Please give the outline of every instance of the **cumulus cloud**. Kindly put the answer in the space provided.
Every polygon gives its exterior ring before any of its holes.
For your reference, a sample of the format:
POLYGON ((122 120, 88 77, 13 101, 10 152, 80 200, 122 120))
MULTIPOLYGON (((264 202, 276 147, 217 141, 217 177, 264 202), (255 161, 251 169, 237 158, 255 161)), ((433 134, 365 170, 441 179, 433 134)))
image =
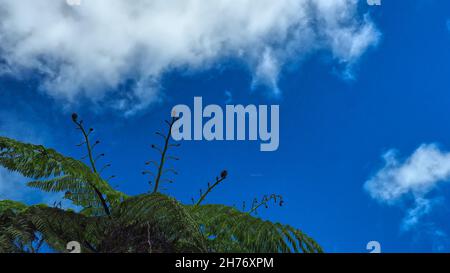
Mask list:
POLYGON ((277 81, 283 66, 291 62, 296 62, 308 53, 319 50, 328 51, 337 61, 351 65, 371 46, 377 43, 379 33, 367 16, 358 15, 357 0, 212 0, 84 0, 80 6, 68 6, 65 0, 0 0, 0 72, 23 76, 31 71, 38 73, 42 80, 41 89, 55 97, 72 103, 81 95, 99 103, 109 96, 114 95, 113 106, 129 114, 145 108, 159 98, 159 80, 164 73, 173 69, 199 70, 219 65, 224 58, 234 58, 247 64, 254 77, 254 84, 264 84, 277 91, 277 81), (135 84, 127 85, 130 80, 135 84))
POLYGON ((395 151, 391 150, 384 154, 385 166, 378 171, 373 177, 366 181, 364 187, 371 197, 383 203, 394 205, 400 202, 408 199, 413 200, 413 207, 408 210, 402 224, 403 230, 408 230, 418 224, 420 219, 431 212, 433 207, 440 203, 440 199, 431 199, 427 196, 440 184, 450 180, 450 152, 442 151, 434 144, 423 144, 418 148, 407 158, 403 160, 399 160, 395 151))

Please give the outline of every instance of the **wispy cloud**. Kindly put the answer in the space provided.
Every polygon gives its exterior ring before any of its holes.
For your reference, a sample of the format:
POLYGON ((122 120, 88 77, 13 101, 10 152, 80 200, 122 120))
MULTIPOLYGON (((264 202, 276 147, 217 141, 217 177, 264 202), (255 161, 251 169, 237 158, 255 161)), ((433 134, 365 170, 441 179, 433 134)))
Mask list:
POLYGON ((409 230, 418 224, 421 219, 432 211, 433 207, 441 203, 441 199, 430 199, 429 194, 440 184, 450 180, 450 152, 440 150, 438 146, 434 144, 423 144, 413 152, 410 156, 403 160, 399 159, 395 151, 391 150, 384 154, 385 165, 365 183, 364 187, 371 197, 380 202, 390 205, 395 205, 407 200, 413 200, 413 205, 408 210, 403 220, 402 227, 403 230, 409 230))
POLYGON ((352 66, 370 46, 377 43, 379 33, 368 17, 358 14, 358 0, 214 0, 141 0, 137 1, 121 0, 98 0, 82 1, 81 6, 68 6, 65 0, 0 0, 0 72, 16 75, 25 75, 32 70, 42 77, 41 88, 50 95, 70 103, 76 102, 82 96, 98 102, 115 97, 112 106, 129 115, 141 110, 159 99, 159 80, 166 71, 173 69, 185 69, 192 70, 207 69, 219 64, 223 58, 235 58, 247 64, 254 78, 254 84, 268 85, 273 91, 279 91, 277 85, 280 72, 287 63, 296 62, 309 53, 318 50, 330 52, 337 61, 352 66), (136 83, 128 88, 118 88, 130 80, 136 83))
POLYGON ((226 104, 228 104, 232 102, 233 100, 233 96, 231 92, 232 91, 226 90, 224 93, 226 98, 225 103, 226 104))
POLYGON ((431 213, 433 207, 440 204, 442 200, 436 199, 430 200, 425 198, 417 197, 414 201, 414 206, 407 211, 405 216, 402 222, 401 229, 403 231, 408 231, 414 228, 420 223, 420 219, 431 213))

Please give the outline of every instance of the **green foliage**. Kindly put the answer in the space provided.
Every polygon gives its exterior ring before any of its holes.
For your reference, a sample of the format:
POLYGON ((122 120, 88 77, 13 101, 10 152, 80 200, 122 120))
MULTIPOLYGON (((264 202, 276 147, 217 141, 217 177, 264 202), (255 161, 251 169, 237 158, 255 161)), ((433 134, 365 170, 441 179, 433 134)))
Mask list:
POLYGON ((0 137, 0 165, 11 171, 20 173, 24 176, 34 179, 49 179, 30 182, 29 186, 48 192, 62 192, 66 193, 66 198, 70 200, 76 205, 85 208, 93 208, 92 211, 96 213, 100 213, 101 203, 95 191, 101 192, 112 206, 120 204, 121 201, 128 196, 114 189, 96 173, 92 172, 91 169, 82 162, 69 157, 64 156, 51 149, 47 149, 40 145, 26 144, 4 137, 0 137))
MULTIPOLYGON (((157 186, 152 193, 130 197, 123 193, 112 188, 97 172, 92 152, 93 148, 89 143, 89 135, 76 115, 72 119, 82 131, 85 137, 91 168, 76 159, 63 156, 54 150, 38 145, 28 144, 4 137, 0 137, 0 165, 13 172, 17 172, 34 180, 27 185, 46 192, 60 192, 78 208, 79 212, 41 205, 29 206, 15 201, 7 200, 0 201, 0 252, 38 252, 44 242, 57 252, 66 252, 66 244, 71 241, 76 241, 81 244, 83 252, 253 252, 263 253, 296 252, 321 252, 322 250, 316 242, 300 231, 290 226, 263 220, 252 215, 224 205, 205 205, 201 204, 209 192, 227 177, 227 171, 223 172, 201 197, 198 202, 191 206, 181 204, 175 199, 157 192, 157 186)), ((169 144, 166 136, 165 141, 165 151, 169 144)), ((165 160, 163 152, 161 162, 165 160)))
MULTIPOLYGON (((21 252, 35 252, 38 250, 39 246, 35 248, 33 242, 38 239, 37 231, 31 223, 26 218, 21 216, 28 212, 31 208, 21 203, 8 200, 0 201, 0 252, 20 253, 21 252)), ((35 207, 44 207, 44 205, 39 205, 35 207)))
POLYGON ((207 250, 205 238, 201 232, 197 223, 186 208, 175 199, 159 193, 151 193, 137 196, 129 199, 122 203, 114 216, 123 225, 138 225, 145 226, 148 222, 155 226, 160 230, 164 230, 165 235, 170 239, 172 245, 178 250, 185 252, 204 252, 207 250))
POLYGON ((8 200, 0 200, 0 213, 2 213, 8 210, 10 210, 13 212, 21 212, 27 209, 28 207, 28 206, 22 203, 14 201, 8 200))
POLYGON ((200 206, 191 206, 189 209, 198 223, 202 228, 205 235, 209 240, 211 251, 218 252, 239 252, 262 253, 278 253, 301 252, 322 252, 320 246, 307 236, 300 231, 289 226, 262 220, 252 216, 248 213, 239 211, 234 208, 222 205, 204 205, 200 206))

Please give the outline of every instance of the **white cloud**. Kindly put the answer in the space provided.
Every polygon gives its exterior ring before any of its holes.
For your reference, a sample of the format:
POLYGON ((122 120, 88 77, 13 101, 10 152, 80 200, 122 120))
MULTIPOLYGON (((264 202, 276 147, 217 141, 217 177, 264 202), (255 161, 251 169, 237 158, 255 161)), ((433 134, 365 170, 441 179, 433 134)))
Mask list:
POLYGON ((277 84, 278 76, 284 65, 300 60, 308 53, 318 50, 327 50, 338 61, 351 65, 372 45, 377 42, 379 33, 367 17, 361 18, 357 11, 357 0, 214 0, 84 0, 81 6, 70 7, 62 0, 0 0, 0 71, 23 75, 30 71, 37 71, 44 79, 41 88, 50 95, 72 103, 80 96, 85 96, 96 102, 102 101, 128 79, 134 79, 138 85, 115 95, 120 97, 112 105, 128 114, 141 110, 159 98, 158 80, 167 71, 174 69, 198 70, 218 65, 223 58, 236 58, 247 64, 254 77, 254 83, 267 84, 274 90, 278 90, 277 84))
POLYGON ((410 208, 407 212, 406 215, 403 220, 402 223, 401 229, 405 231, 407 231, 418 225, 421 218, 427 215, 431 212, 433 208, 438 202, 439 201, 426 199, 424 198, 418 197, 414 200, 415 202, 414 207, 410 208))
POLYGON ((274 57, 272 52, 270 49, 266 49, 261 57, 260 61, 256 67, 254 75, 254 79, 252 85, 255 87, 259 85, 263 85, 268 87, 273 91, 275 95, 279 95, 280 91, 278 87, 278 79, 280 71, 280 65, 276 57, 274 57))
POLYGON ((431 212, 432 208, 438 203, 437 199, 432 200, 427 197, 439 184, 450 180, 450 152, 441 151, 435 144, 423 144, 412 153, 409 157, 402 161, 399 160, 396 154, 393 150, 387 152, 384 156, 385 166, 376 173, 373 177, 366 181, 364 187, 371 197, 383 203, 394 205, 406 199, 412 199, 415 205, 408 210, 402 224, 403 230, 408 230, 412 227, 418 224, 420 219, 431 212))

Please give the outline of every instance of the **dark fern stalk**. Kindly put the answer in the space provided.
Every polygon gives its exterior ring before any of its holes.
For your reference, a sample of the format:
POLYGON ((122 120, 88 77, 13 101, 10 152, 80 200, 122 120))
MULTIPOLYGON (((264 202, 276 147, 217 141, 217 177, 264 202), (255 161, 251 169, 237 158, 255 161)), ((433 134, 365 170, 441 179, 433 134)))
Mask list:
POLYGON ((228 177, 228 172, 225 170, 221 172, 220 178, 218 177, 216 177, 216 181, 212 185, 209 183, 208 182, 208 187, 204 194, 201 190, 200 192, 200 196, 199 200, 195 203, 195 206, 199 206, 205 199, 210 192, 222 182, 228 177))
POLYGON ((278 206, 283 206, 284 203, 282 195, 272 194, 269 196, 265 195, 261 200, 262 201, 259 201, 255 198, 252 203, 252 206, 249 212, 247 213, 251 214, 253 213, 257 214, 257 210, 262 206, 264 206, 266 208, 268 208, 268 204, 271 200, 275 201, 273 202, 280 205, 278 206))
MULTIPOLYGON (((93 154, 93 147, 99 143, 98 140, 92 147, 90 141, 89 136, 93 131, 92 127, 91 129, 90 127, 89 132, 86 131, 83 125, 83 121, 82 120, 78 121, 78 116, 76 113, 72 114, 72 120, 79 130, 81 131, 85 141, 77 146, 83 146, 84 144, 87 150, 87 156, 89 159, 90 164, 92 169, 92 172, 98 175, 97 169, 95 164, 99 157, 98 156, 95 160, 93 154)), ((109 217, 111 214, 109 207, 103 195, 97 187, 91 183, 90 184, 90 185, 94 190, 100 201, 105 212, 109 217)), ((99 155, 104 157, 104 154, 99 155)))
POLYGON ((178 162, 179 158, 173 156, 167 155, 169 147, 179 147, 181 144, 171 144, 170 141, 172 134, 172 128, 174 124, 179 118, 173 117, 171 121, 165 121, 169 126, 167 135, 165 135, 159 132, 155 133, 160 136, 164 139, 164 145, 162 149, 156 145, 152 143, 151 147, 159 152, 161 156, 159 163, 152 161, 146 162, 146 166, 152 164, 158 169, 156 175, 151 171, 147 170, 143 171, 143 175, 149 175, 154 177, 154 184, 153 193, 158 192, 161 182, 165 181, 169 183, 173 183, 173 181, 169 179, 162 179, 163 175, 170 172, 176 175, 178 174, 177 171, 172 168, 166 169, 164 167, 167 160, 174 160, 178 162))

